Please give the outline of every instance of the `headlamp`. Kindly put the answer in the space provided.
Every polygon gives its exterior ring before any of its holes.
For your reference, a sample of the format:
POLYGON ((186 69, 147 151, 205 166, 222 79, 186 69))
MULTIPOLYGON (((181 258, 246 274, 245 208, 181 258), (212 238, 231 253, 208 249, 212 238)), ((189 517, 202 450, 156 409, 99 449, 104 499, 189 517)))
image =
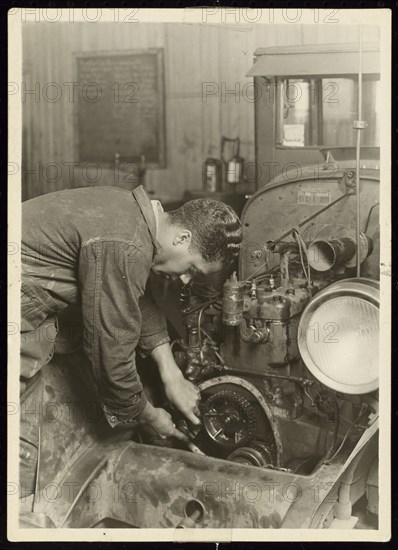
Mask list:
POLYGON ((301 356, 305 364, 315 378, 333 390, 348 394, 365 394, 378 388, 379 351, 379 282, 365 278, 343 279, 331 285, 317 294, 305 309, 300 320, 298 342, 301 356))

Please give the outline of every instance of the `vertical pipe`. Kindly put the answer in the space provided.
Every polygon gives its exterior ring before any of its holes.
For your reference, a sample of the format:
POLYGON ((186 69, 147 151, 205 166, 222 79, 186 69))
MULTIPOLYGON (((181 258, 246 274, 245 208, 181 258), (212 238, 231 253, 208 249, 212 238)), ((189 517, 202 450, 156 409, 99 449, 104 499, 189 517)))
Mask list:
POLYGON ((359 53, 358 76, 358 118, 356 126, 357 135, 356 138, 356 240, 357 244, 356 261, 356 276, 360 277, 361 266, 360 241, 360 146, 361 140, 362 118, 362 29, 360 24, 359 27, 359 53))
POLYGON ((275 78, 275 97, 276 101, 275 116, 275 126, 276 146, 283 144, 283 124, 284 94, 283 90, 284 80, 275 78))

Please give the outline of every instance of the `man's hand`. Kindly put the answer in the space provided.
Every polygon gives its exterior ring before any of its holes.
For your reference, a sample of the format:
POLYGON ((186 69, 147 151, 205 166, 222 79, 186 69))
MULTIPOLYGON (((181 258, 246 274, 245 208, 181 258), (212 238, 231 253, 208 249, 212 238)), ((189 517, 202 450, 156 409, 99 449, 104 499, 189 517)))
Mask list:
POLYGON ((158 436, 162 438, 173 437, 187 443, 189 441, 187 436, 178 430, 175 426, 170 414, 162 408, 155 408, 148 402, 142 412, 138 417, 138 420, 143 427, 148 427, 155 431, 158 436))
POLYGON ((200 392, 192 383, 184 378, 180 372, 176 377, 165 384, 165 391, 167 399, 194 425, 199 425, 200 421, 198 417, 199 413, 198 405, 200 397, 200 392))
POLYGON ((200 425, 198 404, 200 397, 200 392, 192 383, 185 379, 175 361, 168 343, 156 347, 152 352, 151 355, 158 365, 160 375, 164 384, 166 397, 193 425, 200 425))

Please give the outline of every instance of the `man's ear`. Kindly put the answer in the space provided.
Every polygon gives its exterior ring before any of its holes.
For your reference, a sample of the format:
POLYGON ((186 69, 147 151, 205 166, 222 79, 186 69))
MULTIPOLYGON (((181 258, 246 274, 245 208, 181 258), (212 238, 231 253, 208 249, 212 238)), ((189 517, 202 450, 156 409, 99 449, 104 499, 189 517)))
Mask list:
POLYGON ((192 238, 192 234, 190 230, 183 229, 178 232, 175 236, 173 242, 174 245, 183 244, 190 246, 192 238))

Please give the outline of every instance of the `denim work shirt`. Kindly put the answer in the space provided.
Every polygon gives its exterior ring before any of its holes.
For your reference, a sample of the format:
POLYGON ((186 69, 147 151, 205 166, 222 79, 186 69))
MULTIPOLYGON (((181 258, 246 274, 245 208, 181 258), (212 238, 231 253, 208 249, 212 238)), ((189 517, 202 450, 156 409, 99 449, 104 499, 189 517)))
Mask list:
POLYGON ((84 350, 90 362, 102 407, 109 424, 114 427, 121 422, 131 422, 145 407, 146 399, 135 365, 135 351, 137 347, 146 355, 156 347, 169 341, 165 319, 146 287, 155 252, 157 248, 155 219, 150 199, 140 185, 133 192, 113 187, 95 187, 66 190, 47 194, 23 203, 22 218, 22 283, 27 285, 41 311, 50 314, 71 304, 81 303, 83 319, 83 340, 84 350))

